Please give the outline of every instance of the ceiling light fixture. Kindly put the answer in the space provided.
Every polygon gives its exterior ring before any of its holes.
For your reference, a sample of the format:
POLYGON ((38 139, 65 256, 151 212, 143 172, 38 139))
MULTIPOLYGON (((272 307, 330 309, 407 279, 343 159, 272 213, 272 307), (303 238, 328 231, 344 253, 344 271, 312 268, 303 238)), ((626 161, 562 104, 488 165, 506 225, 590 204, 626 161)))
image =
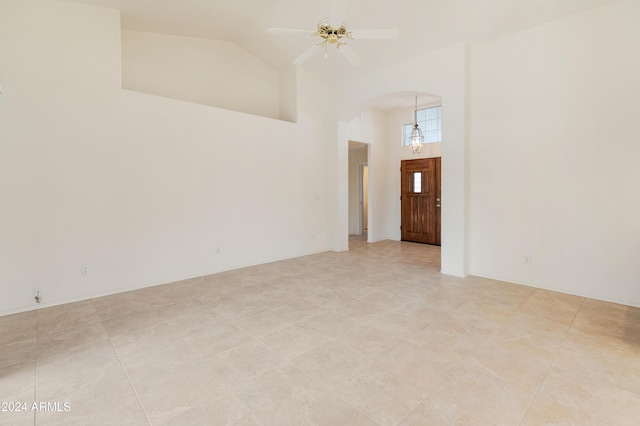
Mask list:
POLYGON ((346 14, 347 4, 344 0, 332 0, 330 14, 329 18, 323 19, 318 23, 316 31, 282 28, 270 28, 266 31, 270 34, 305 34, 321 38, 292 62, 296 65, 301 65, 317 52, 324 50, 324 56, 327 57, 327 47, 330 45, 336 46, 338 50, 352 65, 356 66, 362 64, 362 60, 352 47, 347 43, 348 40, 357 39, 396 39, 399 35, 398 29, 376 29, 348 30, 344 22, 344 18, 346 14))
POLYGON ((412 153, 417 154, 421 152, 422 147, 425 143, 424 141, 424 137, 422 132, 419 128, 417 121, 417 94, 415 98, 416 99, 415 103, 414 118, 414 126, 410 135, 409 140, 412 151, 412 153))

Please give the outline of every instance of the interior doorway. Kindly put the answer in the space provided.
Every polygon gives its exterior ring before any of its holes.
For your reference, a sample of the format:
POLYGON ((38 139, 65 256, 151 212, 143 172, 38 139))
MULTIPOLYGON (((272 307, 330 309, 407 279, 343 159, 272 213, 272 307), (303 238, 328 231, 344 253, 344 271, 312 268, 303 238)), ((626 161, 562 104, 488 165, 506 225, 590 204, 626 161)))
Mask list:
POLYGON ((441 157, 401 161, 401 240, 436 245, 441 245, 441 157))
POLYGON ((365 163, 361 163, 359 169, 360 173, 359 174, 360 202, 361 234, 367 233, 368 229, 368 204, 369 206, 368 197, 368 165, 365 163))
POLYGON ((369 145, 366 143, 354 141, 349 141, 349 172, 348 176, 349 182, 349 235, 363 235, 368 236, 368 232, 371 225, 369 211, 370 198, 369 189, 369 145))

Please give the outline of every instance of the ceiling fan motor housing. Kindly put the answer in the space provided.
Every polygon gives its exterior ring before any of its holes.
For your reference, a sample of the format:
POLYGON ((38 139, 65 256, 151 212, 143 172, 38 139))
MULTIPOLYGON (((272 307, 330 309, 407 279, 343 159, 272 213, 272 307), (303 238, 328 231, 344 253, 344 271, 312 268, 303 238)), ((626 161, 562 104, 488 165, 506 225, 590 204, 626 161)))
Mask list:
POLYGON ((322 24, 318 26, 318 29, 315 35, 319 36, 325 39, 326 43, 333 44, 341 44, 344 43, 339 40, 344 37, 351 38, 349 33, 344 25, 334 29, 331 25, 327 24, 322 24))

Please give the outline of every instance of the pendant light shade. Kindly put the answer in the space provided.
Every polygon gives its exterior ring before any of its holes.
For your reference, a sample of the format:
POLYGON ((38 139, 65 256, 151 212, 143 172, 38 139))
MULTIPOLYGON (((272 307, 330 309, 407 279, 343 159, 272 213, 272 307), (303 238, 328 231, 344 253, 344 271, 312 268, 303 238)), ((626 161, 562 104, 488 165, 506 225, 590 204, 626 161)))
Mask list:
POLYGON ((421 149, 424 144, 424 136, 417 123, 417 94, 416 97, 414 116, 414 125, 411 133, 409 137, 409 140, 412 151, 415 154, 420 153, 421 149))

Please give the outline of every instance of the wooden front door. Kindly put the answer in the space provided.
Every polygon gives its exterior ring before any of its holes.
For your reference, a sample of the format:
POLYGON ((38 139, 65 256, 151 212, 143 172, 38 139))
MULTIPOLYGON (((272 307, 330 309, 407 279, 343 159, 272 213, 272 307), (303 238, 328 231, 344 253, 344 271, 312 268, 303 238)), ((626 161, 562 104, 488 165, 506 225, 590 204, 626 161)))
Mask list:
POLYGON ((401 161, 401 240, 437 245, 441 245, 440 232, 441 208, 441 158, 432 158, 401 161))

